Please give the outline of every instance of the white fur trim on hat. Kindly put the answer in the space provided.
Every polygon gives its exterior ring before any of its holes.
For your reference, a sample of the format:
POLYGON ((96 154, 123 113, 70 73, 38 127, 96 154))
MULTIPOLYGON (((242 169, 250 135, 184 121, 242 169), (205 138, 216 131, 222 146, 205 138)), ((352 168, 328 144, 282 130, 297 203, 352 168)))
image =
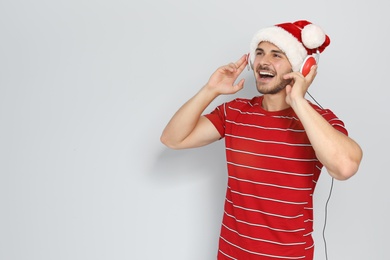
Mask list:
POLYGON ((292 66, 293 71, 299 71, 301 65, 307 55, 307 52, 302 43, 297 40, 294 36, 282 28, 277 26, 273 26, 271 27, 265 28, 258 31, 254 36, 251 42, 250 47, 250 61, 252 65, 256 55, 256 50, 260 42, 265 41, 269 42, 277 46, 281 50, 285 53, 290 62, 292 66))

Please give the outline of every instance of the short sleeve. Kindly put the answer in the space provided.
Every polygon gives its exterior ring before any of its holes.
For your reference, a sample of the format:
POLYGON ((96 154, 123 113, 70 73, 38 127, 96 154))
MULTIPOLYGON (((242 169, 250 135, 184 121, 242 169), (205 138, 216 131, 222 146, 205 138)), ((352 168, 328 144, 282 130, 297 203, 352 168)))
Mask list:
POLYGON ((348 132, 343 121, 338 118, 331 110, 327 109, 324 109, 320 111, 323 118, 337 130, 348 136, 348 132))
POLYGON ((203 115, 208 119, 209 119, 218 131, 220 133, 221 137, 224 137, 225 135, 225 123, 226 115, 225 104, 222 104, 214 109, 211 113, 203 115))

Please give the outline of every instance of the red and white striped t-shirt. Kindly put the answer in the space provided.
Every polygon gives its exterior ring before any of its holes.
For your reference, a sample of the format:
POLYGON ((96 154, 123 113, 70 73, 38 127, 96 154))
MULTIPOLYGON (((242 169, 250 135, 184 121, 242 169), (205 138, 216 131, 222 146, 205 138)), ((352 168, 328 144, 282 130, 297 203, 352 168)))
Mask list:
MULTIPOLYGON (((218 259, 313 259, 314 243, 312 238, 313 224, 313 212, 312 197, 322 166, 318 160, 301 123, 292 108, 274 112, 264 110, 261 106, 263 97, 259 96, 252 99, 236 99, 218 106, 214 111, 206 116, 215 126, 225 140, 228 172, 228 183, 219 243, 218 259)), ((323 116, 329 123, 344 134, 348 134, 343 122, 338 119, 331 111, 311 104, 317 112, 323 116)))

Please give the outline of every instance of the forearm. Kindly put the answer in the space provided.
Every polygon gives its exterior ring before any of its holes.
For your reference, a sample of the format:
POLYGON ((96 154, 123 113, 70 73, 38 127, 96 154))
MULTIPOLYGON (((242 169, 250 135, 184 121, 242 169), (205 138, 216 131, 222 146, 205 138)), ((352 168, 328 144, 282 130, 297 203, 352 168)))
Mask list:
POLYGON ((235 82, 244 69, 247 63, 246 55, 244 55, 235 63, 230 63, 219 68, 213 73, 205 86, 192 98, 188 101, 176 112, 163 131, 160 141, 171 148, 179 149, 203 146, 219 139, 221 135, 211 122, 206 118, 201 116, 204 111, 211 102, 218 96, 222 94, 233 94, 242 89, 244 85, 244 79, 241 79, 236 85, 235 82))
POLYGON ((194 96, 189 100, 176 112, 168 123, 163 132, 161 136, 161 142, 170 147, 174 148, 180 146, 180 143, 184 141, 194 130, 199 121, 202 114, 207 107, 218 95, 218 94, 212 92, 206 85, 194 96))
POLYGON ((318 113, 311 106, 305 99, 301 99, 292 103, 292 106, 304 127, 310 141, 320 162, 325 166, 329 173, 333 177, 340 180, 345 180, 352 176, 357 172, 362 156, 362 151, 359 145, 353 140, 337 130, 332 126, 318 113))

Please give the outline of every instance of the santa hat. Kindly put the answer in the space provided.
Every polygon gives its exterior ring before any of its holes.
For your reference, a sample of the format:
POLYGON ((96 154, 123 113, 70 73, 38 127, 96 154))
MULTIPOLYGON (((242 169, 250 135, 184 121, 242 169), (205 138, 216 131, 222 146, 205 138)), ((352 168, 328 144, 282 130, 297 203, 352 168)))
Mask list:
POLYGON ((293 71, 299 71, 300 68, 305 58, 313 53, 322 52, 330 43, 330 39, 319 26, 315 25, 308 21, 304 20, 300 20, 292 23, 283 23, 259 30, 254 36, 250 45, 250 62, 253 64, 255 57, 258 44, 263 41, 269 42, 275 45, 285 53, 291 64, 293 71))

